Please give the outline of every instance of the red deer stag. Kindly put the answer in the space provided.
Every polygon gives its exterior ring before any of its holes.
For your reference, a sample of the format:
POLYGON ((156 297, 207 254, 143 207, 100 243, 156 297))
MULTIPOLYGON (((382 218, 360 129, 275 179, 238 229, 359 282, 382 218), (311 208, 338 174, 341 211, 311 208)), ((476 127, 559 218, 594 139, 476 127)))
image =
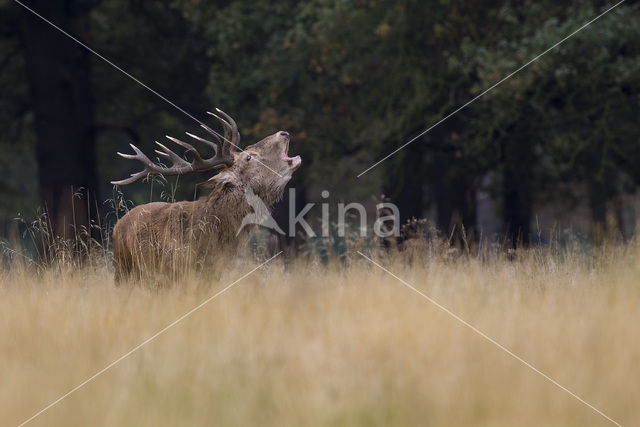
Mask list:
POLYGON ((149 176, 179 175, 223 168, 220 172, 209 179, 212 189, 208 196, 194 201, 184 201, 172 203, 154 202, 135 207, 120 219, 114 228, 113 237, 116 282, 132 275, 139 277, 146 273, 157 273, 174 277, 188 269, 210 267, 223 256, 235 254, 247 241, 254 226, 245 227, 238 233, 244 217, 253 212, 244 195, 252 190, 269 208, 282 197, 286 185, 293 173, 301 164, 300 156, 288 157, 290 137, 288 132, 280 131, 240 151, 237 150, 241 138, 235 120, 217 108, 219 114, 209 113, 220 122, 224 130, 224 139, 206 125, 200 125, 219 142, 215 143, 187 132, 188 136, 213 148, 216 153, 210 158, 204 159, 191 144, 168 136, 169 140, 184 148, 193 160, 189 162, 160 143, 156 142, 160 149, 155 152, 172 162, 171 166, 164 166, 153 162, 139 149, 131 143, 135 154, 118 154, 124 158, 137 160, 143 164, 144 169, 121 181, 113 181, 113 185, 126 185, 149 176))

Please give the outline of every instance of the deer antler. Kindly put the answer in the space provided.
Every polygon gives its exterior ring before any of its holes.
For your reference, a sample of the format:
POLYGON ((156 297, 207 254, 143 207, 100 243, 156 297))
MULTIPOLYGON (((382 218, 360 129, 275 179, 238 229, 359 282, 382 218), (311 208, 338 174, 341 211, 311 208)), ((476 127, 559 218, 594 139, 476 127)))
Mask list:
POLYGON ((189 162, 159 142, 155 142, 161 149, 154 151, 159 155, 165 157, 173 164, 168 167, 152 162, 136 145, 130 144, 135 154, 116 153, 124 158, 136 160, 142 163, 145 168, 141 171, 133 174, 128 178, 118 181, 111 181, 115 185, 128 185, 144 177, 161 175, 165 176, 208 171, 225 166, 231 166, 234 161, 233 153, 238 147, 240 140, 240 135, 235 121, 221 110, 216 108, 217 112, 221 114, 224 118, 210 112, 207 113, 220 120, 224 130, 224 138, 207 126, 201 123, 202 128, 215 137, 218 143, 216 143, 187 132, 185 133, 192 138, 208 145, 214 149, 215 153, 213 157, 204 160, 195 147, 188 143, 167 135, 166 138, 184 148, 193 155, 193 161, 189 162), (222 138, 222 148, 218 144, 222 138))

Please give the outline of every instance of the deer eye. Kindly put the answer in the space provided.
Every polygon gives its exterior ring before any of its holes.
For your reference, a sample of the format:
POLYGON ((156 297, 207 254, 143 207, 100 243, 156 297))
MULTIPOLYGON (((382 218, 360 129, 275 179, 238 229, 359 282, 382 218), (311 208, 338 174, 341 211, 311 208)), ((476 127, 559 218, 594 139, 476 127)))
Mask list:
POLYGON ((252 157, 251 155, 247 155, 246 160, 246 161, 250 161, 252 157))

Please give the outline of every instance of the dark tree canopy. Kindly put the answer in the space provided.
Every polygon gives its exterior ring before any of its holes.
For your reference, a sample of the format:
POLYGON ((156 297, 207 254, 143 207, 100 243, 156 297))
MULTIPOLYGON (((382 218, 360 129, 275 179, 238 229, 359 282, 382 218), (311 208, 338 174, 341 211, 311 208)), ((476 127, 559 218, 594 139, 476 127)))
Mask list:
MULTIPOLYGON (((485 217, 494 218, 495 229, 510 236, 512 243, 530 244, 542 212, 554 212, 545 227, 563 219, 589 223, 596 240, 614 228, 627 237, 635 222, 628 214, 640 179, 640 129, 637 123, 640 53, 639 3, 627 1, 358 179, 356 175, 604 11, 611 3, 598 0, 583 0, 566 5, 550 1, 527 2, 497 1, 280 1, 242 0, 207 2, 188 0, 165 2, 56 0, 27 2, 35 9, 201 120, 206 120, 205 111, 218 106, 237 117, 245 141, 252 141, 282 128, 293 133, 293 147, 306 161, 293 183, 302 199, 320 201, 320 190, 328 189, 336 201, 365 201, 382 193, 399 205, 403 218, 431 216, 442 231, 462 230, 476 239, 486 231, 485 217)), ((197 129, 194 121, 12 2, 0 2, 0 84, 4 91, 0 103, 0 166, 0 220, 7 224, 18 210, 26 214, 45 205, 61 233, 72 209, 70 193, 81 188, 103 201, 114 193, 108 182, 129 172, 115 155, 133 141, 148 152, 155 138, 197 129)), ((170 185, 140 183, 125 192, 136 203, 164 197, 192 198, 198 178, 180 182, 175 194, 170 185)))

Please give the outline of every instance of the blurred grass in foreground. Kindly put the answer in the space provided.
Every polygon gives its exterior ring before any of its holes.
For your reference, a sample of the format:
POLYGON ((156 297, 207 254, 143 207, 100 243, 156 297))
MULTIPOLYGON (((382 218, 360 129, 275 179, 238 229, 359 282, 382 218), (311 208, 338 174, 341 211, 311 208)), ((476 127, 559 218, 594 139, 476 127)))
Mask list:
MULTIPOLYGON (((123 425, 127 426, 220 425, 608 425, 604 418, 471 331, 357 255, 350 255, 348 266, 279 259, 249 277, 46 412, 29 425, 123 425)), ((387 257, 379 262, 622 424, 640 424, 640 251, 635 243, 593 252, 519 251, 516 256, 448 257, 435 256, 387 257)), ((104 262, 76 268, 34 269, 16 263, 0 271, 0 425, 17 425, 187 311, 250 270, 256 264, 245 260, 233 264, 217 278, 195 276, 183 279, 170 288, 157 289, 152 286, 113 286, 112 269, 104 262)))

